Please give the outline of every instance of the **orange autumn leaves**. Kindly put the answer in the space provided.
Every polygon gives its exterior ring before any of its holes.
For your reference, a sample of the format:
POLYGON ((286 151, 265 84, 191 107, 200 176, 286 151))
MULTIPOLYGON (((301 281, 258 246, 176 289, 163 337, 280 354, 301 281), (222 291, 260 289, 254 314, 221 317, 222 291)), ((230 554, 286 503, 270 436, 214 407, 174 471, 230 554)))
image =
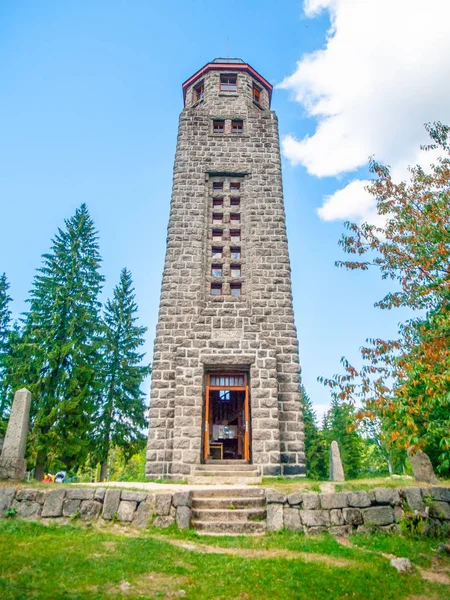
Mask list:
POLYGON ((355 255, 356 260, 340 261, 336 265, 352 270, 378 268, 383 279, 392 280, 392 291, 375 304, 384 310, 402 306, 421 311, 421 315, 399 326, 399 337, 395 340, 367 339, 367 345, 361 349, 362 367, 357 369, 343 358, 344 373, 322 381, 331 388, 332 395, 342 401, 350 402, 361 408, 356 417, 362 420, 380 418, 387 424, 385 435, 399 447, 434 448, 438 465, 444 470, 450 469, 450 169, 449 128, 439 123, 426 126, 432 142, 425 150, 440 149, 440 158, 426 171, 420 165, 410 169, 410 181, 394 183, 387 167, 371 161, 371 170, 375 177, 367 189, 376 198, 378 214, 384 216, 385 222, 382 227, 367 223, 360 225, 345 223, 350 234, 341 236, 340 245, 348 254, 355 255))

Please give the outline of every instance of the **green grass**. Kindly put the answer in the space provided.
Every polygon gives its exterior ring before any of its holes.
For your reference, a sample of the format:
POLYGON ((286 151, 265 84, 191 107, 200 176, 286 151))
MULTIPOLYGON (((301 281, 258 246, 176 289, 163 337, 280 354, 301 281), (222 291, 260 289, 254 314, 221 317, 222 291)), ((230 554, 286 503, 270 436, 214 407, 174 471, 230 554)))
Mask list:
MULTIPOLYGON (((450 586, 427 582, 419 574, 399 575, 382 557, 354 548, 343 547, 330 536, 308 537, 301 534, 283 532, 262 537, 199 537, 193 532, 151 531, 133 536, 113 534, 114 529, 99 530, 75 525, 66 526, 3 519, 0 523, 0 599, 5 600, 43 599, 62 600, 86 600, 168 598, 231 600, 337 600, 344 598, 371 600, 401 600, 420 595, 431 599, 450 600, 450 586), (204 545, 235 549, 235 555, 204 553, 197 550, 204 545), (277 550, 316 555, 321 561, 308 562, 302 554, 293 557, 277 556, 277 550), (197 552, 175 546, 168 541, 196 544, 197 552), (333 559, 347 561, 346 566, 335 566, 333 559), (271 551, 270 557, 261 554, 262 550, 271 551), (185 596, 173 595, 184 589, 185 596)), ((381 548, 399 556, 409 556, 413 561, 424 560, 419 554, 432 554, 437 543, 428 540, 421 542, 407 541, 397 536, 354 536, 354 543, 372 549, 381 548)))
MULTIPOLYGON (((342 483, 335 483, 335 491, 350 491, 369 490, 381 487, 399 488, 413 486, 427 487, 427 484, 419 482, 413 479, 400 477, 377 477, 372 478, 349 480, 342 483)), ((285 493, 302 492, 320 492, 320 486, 325 483, 331 483, 328 481, 316 481, 305 478, 266 477, 262 481, 257 487, 268 487, 273 488, 285 493)), ((441 479, 437 485, 446 487, 450 487, 450 479, 441 479)))

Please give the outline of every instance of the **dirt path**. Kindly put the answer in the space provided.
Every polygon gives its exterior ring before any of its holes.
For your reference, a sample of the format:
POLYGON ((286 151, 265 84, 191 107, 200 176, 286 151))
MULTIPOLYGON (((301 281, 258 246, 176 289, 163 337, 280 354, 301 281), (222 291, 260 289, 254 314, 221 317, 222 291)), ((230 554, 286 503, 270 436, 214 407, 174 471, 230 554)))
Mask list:
POLYGON ((162 536, 150 536, 156 539, 161 540, 183 549, 190 551, 209 554, 223 554, 252 559, 260 559, 283 558, 290 560, 300 560, 306 562, 320 562, 335 567, 356 567, 361 566, 359 562, 354 560, 330 556, 322 554, 301 552, 297 552, 281 549, 263 549, 227 548, 189 542, 183 540, 169 539, 162 536))

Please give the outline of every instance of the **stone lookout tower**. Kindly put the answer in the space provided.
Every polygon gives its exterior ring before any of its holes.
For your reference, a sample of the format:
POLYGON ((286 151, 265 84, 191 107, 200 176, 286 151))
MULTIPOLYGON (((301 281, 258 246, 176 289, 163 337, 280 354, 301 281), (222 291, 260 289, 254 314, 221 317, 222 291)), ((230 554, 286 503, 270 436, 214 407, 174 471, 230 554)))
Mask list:
POLYGON ((166 252, 153 363, 149 436, 146 469, 147 477, 163 476, 174 478, 198 475, 207 471, 245 475, 247 470, 260 475, 301 475, 305 473, 298 347, 293 311, 288 246, 286 233, 277 117, 271 109, 272 85, 242 59, 213 59, 183 84, 184 108, 180 114, 166 252))

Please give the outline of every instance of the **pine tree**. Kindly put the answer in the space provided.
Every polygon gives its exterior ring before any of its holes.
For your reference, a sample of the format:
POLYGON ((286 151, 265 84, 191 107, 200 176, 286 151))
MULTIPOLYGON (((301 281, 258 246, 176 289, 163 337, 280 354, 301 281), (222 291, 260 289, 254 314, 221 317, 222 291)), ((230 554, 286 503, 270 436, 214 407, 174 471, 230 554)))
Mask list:
POLYGON ((11 313, 9 306, 12 299, 8 294, 8 290, 10 285, 4 272, 0 277, 0 424, 4 420, 9 404, 7 387, 5 379, 10 346, 11 328, 11 313))
POLYGON ((82 204, 71 219, 65 220, 65 229, 60 229, 52 242, 51 252, 43 256, 43 266, 38 270, 31 293, 30 308, 24 319, 24 331, 15 356, 11 375, 12 379, 27 386, 33 394, 32 411, 33 424, 31 437, 36 463, 36 478, 41 478, 49 462, 62 463, 67 469, 83 462, 88 448, 92 414, 96 392, 99 384, 99 350, 101 334, 101 324, 98 296, 102 286, 103 278, 99 271, 101 261, 98 244, 98 235, 86 205, 82 204))
POLYGON ((95 452, 101 464, 101 481, 105 480, 107 475, 107 461, 110 448, 115 447, 123 449, 125 456, 130 456, 144 440, 142 430, 146 425, 144 395, 140 388, 144 378, 150 373, 150 367, 141 365, 144 355, 138 351, 144 342, 145 327, 137 326, 137 308, 131 274, 127 269, 122 269, 119 284, 115 287, 112 300, 108 300, 105 306, 103 346, 103 387, 95 418, 95 452))
POLYGON ((317 419, 312 402, 309 397, 304 386, 301 384, 301 394, 303 413, 305 454, 307 476, 312 479, 327 479, 327 450, 325 440, 317 425, 317 419))

